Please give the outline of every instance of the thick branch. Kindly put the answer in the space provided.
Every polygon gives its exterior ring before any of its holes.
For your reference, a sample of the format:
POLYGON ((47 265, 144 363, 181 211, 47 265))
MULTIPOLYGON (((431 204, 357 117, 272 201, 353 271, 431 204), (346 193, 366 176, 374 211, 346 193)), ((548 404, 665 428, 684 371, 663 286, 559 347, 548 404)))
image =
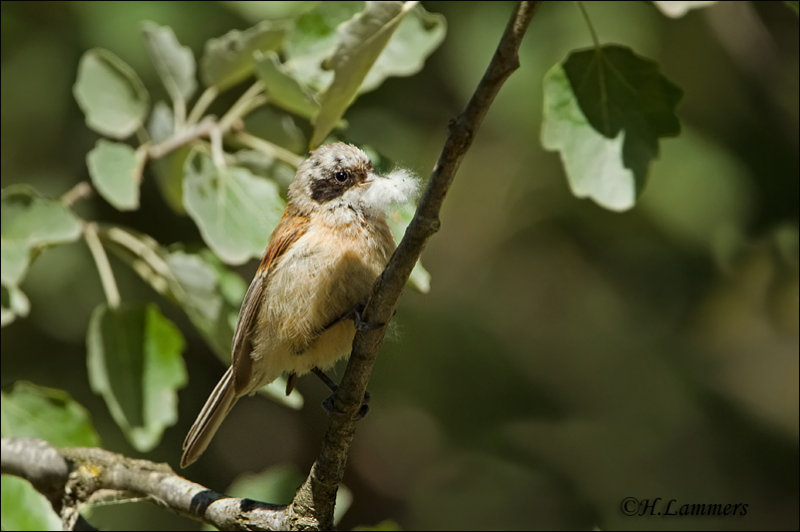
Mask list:
POLYGON ((273 505, 251 500, 227 497, 177 475, 168 465, 130 458, 97 448, 55 448, 45 441, 25 438, 3 438, 0 445, 2 473, 21 477, 29 481, 35 488, 46 496, 67 526, 71 526, 77 518, 80 505, 88 502, 96 495, 107 496, 109 491, 118 493, 123 497, 144 497, 179 514, 210 524, 222 530, 281 530, 286 528, 287 510, 285 506, 273 505))
MULTIPOLYGON (((400 244, 373 288, 372 296, 363 313, 363 318, 370 323, 389 323, 401 292, 428 239, 439 229, 439 214, 442 203, 459 166, 499 89, 510 75, 519 65, 518 52, 520 44, 532 18, 537 2, 523 2, 518 4, 507 26, 496 51, 484 75, 463 112, 451 121, 449 134, 414 216, 400 244)), ((355 429, 355 416, 359 409, 381 344, 385 334, 385 326, 371 331, 359 331, 356 335, 351 356, 340 386, 334 397, 334 407, 329 426, 324 437, 321 451, 306 481, 298 491, 289 509, 290 526, 295 529, 331 529, 336 492, 343 477, 348 453, 355 429)))

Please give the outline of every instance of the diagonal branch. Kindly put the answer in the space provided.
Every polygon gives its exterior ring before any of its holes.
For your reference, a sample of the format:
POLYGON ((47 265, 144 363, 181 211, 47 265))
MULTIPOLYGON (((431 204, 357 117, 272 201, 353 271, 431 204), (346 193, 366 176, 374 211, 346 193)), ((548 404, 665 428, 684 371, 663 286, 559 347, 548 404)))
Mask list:
MULTIPOLYGON (((523 1, 517 5, 490 63, 484 75, 463 112, 451 121, 449 134, 414 216, 401 242, 373 288, 372 296, 363 313, 363 318, 369 323, 388 323, 407 280, 428 239, 438 230, 440 208, 459 166, 490 106, 504 82, 519 67, 518 50, 538 3, 523 1)), ((333 524, 332 519, 336 492, 343 477, 347 457, 355 430, 355 417, 360 407, 386 328, 358 332, 354 340, 352 353, 340 387, 336 393, 330 423, 323 440, 321 451, 308 476, 289 507, 289 524, 292 529, 330 529, 333 524)))
POLYGON ((2 473, 23 477, 48 498, 55 511, 59 513, 66 529, 71 529, 79 518, 80 505, 93 501, 94 496, 108 496, 109 492, 118 494, 121 498, 144 497, 177 513, 214 526, 222 530, 280 530, 286 528, 286 507, 244 499, 227 497, 177 475, 168 465, 130 458, 98 448, 57 448, 42 440, 27 438, 2 438, 0 445, 2 473))

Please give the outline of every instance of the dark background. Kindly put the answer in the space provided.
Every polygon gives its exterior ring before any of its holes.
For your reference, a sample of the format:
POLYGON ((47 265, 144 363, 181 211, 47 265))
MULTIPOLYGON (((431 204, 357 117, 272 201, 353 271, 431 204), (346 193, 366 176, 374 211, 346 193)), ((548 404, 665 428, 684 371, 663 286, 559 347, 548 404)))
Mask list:
MULTIPOLYGON (((679 138, 664 140, 640 202, 629 213, 613 213, 571 195, 557 154, 545 152, 539 144, 543 74, 572 49, 592 44, 586 26, 573 3, 544 3, 536 15, 521 50, 521 67, 502 90, 463 164, 442 212, 442 230, 431 240, 422 257, 433 278, 431 293, 405 292, 370 385, 372 411, 359 425, 345 480, 355 499, 340 528, 392 519, 404 528, 797 529, 798 517, 798 18, 783 2, 722 3, 672 21, 647 2, 590 3, 586 6, 602 41, 621 43, 660 63, 663 73, 686 91, 678 110, 684 127, 679 138), (627 496, 692 503, 748 503, 747 516, 720 518, 627 518, 618 510, 627 496)), ((26 182, 55 197, 88 177, 84 157, 98 137, 86 127, 71 92, 80 55, 93 46, 107 47, 133 66, 153 93, 161 90, 140 38, 139 23, 145 19, 168 25, 199 56, 206 39, 250 25, 234 3, 152 2, 2 2, 1 186, 26 182)), ((490 58, 513 5, 505 2, 430 3, 424 7, 447 16, 448 36, 418 76, 391 79, 358 100, 348 114, 350 140, 370 145, 427 177, 444 140, 447 122, 463 107, 490 58)), ((104 297, 88 251, 82 241, 48 251, 35 262, 22 288, 31 300, 31 314, 2 331, 2 389, 21 379, 65 389, 89 409, 106 448, 135 456, 99 398, 90 393, 85 366, 85 333, 90 312, 104 297)), ((318 449, 327 418, 318 405, 327 393, 314 378, 304 378, 297 385, 307 401, 297 412, 260 397, 241 401, 188 477, 222 492, 240 474, 285 463, 305 475, 318 449)), ((124 301, 155 301, 186 335, 190 385, 180 393, 180 419, 148 458, 177 466, 181 440, 223 368, 179 310, 157 296, 123 264, 111 258, 124 301)), ((194 223, 169 211, 152 180, 145 177, 140 211, 120 214, 97 197, 78 206, 81 216, 127 225, 148 233, 162 243, 201 241, 194 223)), ((102 528, 175 529, 196 525, 149 504, 132 504, 96 510, 94 523, 102 528)), ((256 266, 255 261, 238 269, 248 282, 256 266)))

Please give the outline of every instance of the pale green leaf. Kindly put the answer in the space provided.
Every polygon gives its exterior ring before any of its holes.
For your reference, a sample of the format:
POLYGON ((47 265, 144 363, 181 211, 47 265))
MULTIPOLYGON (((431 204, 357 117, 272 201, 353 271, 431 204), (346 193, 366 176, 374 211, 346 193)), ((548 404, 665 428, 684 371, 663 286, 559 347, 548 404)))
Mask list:
POLYGON ((347 108, 355 98, 363 81, 403 18, 416 3, 412 2, 369 2, 363 11, 339 27, 337 31, 338 45, 334 53, 324 62, 324 66, 334 71, 334 80, 320 98, 320 111, 314 121, 314 129, 310 142, 312 148, 320 145, 341 118, 347 108))
POLYGON ((319 1, 304 1, 300 0, 288 1, 263 1, 241 0, 227 0, 222 2, 223 5, 234 11, 244 18, 252 22, 256 22, 266 19, 293 19, 310 10, 320 3, 319 1))
POLYGON ((611 45, 571 53, 565 62, 552 68, 545 77, 542 142, 546 149, 560 151, 571 189, 577 197, 588 197, 607 208, 620 211, 632 208, 645 183, 649 164, 658 154, 658 142, 661 137, 678 135, 681 126, 674 111, 682 91, 660 74, 656 63, 636 55, 628 48, 611 45))
POLYGON ((9 475, 3 475, 0 479, 0 500, 2 504, 2 510, 0 514, 0 525, 3 530, 28 531, 40 531, 45 530, 58 531, 63 529, 60 517, 55 512, 49 501, 28 482, 21 478, 9 475))
POLYGON ((98 446, 100 441, 86 409, 74 400, 67 392, 57 389, 39 386, 25 381, 16 382, 10 392, 0 392, 2 417, 2 437, 23 437, 43 439, 56 446, 98 446))
POLYGON ((30 304, 28 298, 17 286, 2 284, 0 288, 2 295, 2 305, 0 305, 0 326, 5 326, 11 323, 18 317, 26 317, 30 309, 30 304))
POLYGON ((254 55, 256 74, 265 86, 265 90, 269 98, 269 102, 288 111, 309 119, 319 111, 319 105, 309 89, 295 80, 280 62, 275 52, 269 52, 263 54, 257 51, 254 55))
POLYGON ((0 194, 0 223, 0 257, 1 263, 0 274, 3 284, 16 285, 21 282, 29 265, 31 252, 39 247, 74 241, 80 236, 82 230, 80 221, 71 210, 58 201, 43 198, 33 189, 25 185, 16 185, 4 188, 0 194))
POLYGON ((87 125, 99 133, 122 140, 134 133, 143 123, 147 114, 149 103, 149 96, 144 86, 134 70, 118 57, 107 50, 96 48, 84 53, 79 63, 77 79, 73 87, 74 97, 84 113, 87 125))
MULTIPOLYGON (((67 393, 61 390, 39 386, 20 380, 9 392, 0 392, 0 434, 4 437, 36 438, 45 440, 56 446, 97 446, 100 442, 87 411, 67 393)), ((61 530, 61 521, 49 502, 25 480, 9 475, 2 475, 0 490, 2 505, 0 520, 3 530, 61 530)))
POLYGON ((329 86, 333 73, 322 68, 322 62, 334 52, 338 43, 336 31, 337 27, 363 10, 365 3, 358 1, 325 1, 319 3, 315 8, 297 18, 293 31, 288 36, 283 50, 286 57, 284 66, 294 79, 316 91, 320 91, 329 86))
POLYGON ((685 0, 668 0, 664 1, 658 0, 654 0, 653 3, 663 14, 671 18, 679 18, 686 14, 690 10, 707 7, 717 3, 715 0, 684 1, 685 0))
POLYGON ((244 168, 232 166, 220 169, 215 167, 210 157, 196 149, 185 163, 184 202, 189 214, 198 226, 205 242, 227 264, 240 264, 252 258, 260 257, 265 249, 268 238, 283 213, 284 203, 279 194, 277 185, 273 182, 256 176, 244 168))
POLYGON ((214 86, 221 90, 228 88, 250 76, 254 69, 253 52, 258 51, 265 52, 271 50, 277 50, 282 44, 287 33, 287 24, 283 22, 277 22, 266 20, 244 31, 233 30, 218 38, 209 40, 206 44, 203 57, 201 61, 201 73, 204 83, 208 86, 214 86))
MULTIPOLYGON (((294 466, 286 465, 277 465, 259 473, 247 473, 236 478, 226 491, 231 496, 266 501, 276 504, 290 504, 298 488, 302 484, 304 477, 294 466)), ((340 485, 337 494, 334 513, 334 523, 338 523, 352 504, 353 497, 352 492, 345 485, 340 485)))
POLYGON ((135 150, 126 144, 99 139, 94 147, 87 155, 87 165, 92 182, 101 196, 119 210, 136 210, 139 206, 139 191, 146 154, 145 150, 135 150))
POLYGON ((446 18, 442 15, 426 11, 421 5, 417 5, 402 21, 382 52, 368 73, 360 87, 358 92, 362 93, 375 89, 389 76, 409 76, 415 74, 421 70, 427 57, 443 42, 446 32, 446 18))
POLYGON ((170 27, 166 26, 160 26, 152 22, 144 22, 141 27, 148 53, 165 88, 173 101, 187 100, 193 95, 197 85, 195 77, 195 60, 190 48, 181 45, 170 27))
MULTIPOLYGON (((101 236, 110 249, 133 268, 152 288, 181 307, 224 366, 230 364, 233 333, 242 300, 247 287, 241 276, 230 270, 207 248, 195 253, 190 253, 177 246, 168 251, 147 235, 116 227, 109 227, 101 230, 101 236)), ((303 406, 303 397, 296 389, 288 398, 284 393, 286 381, 283 377, 259 390, 274 400, 291 408, 298 409, 303 406)))
POLYGON ((103 397, 114 419, 132 445, 141 452, 147 452, 157 445, 165 428, 177 421, 177 390, 185 385, 187 377, 181 353, 185 344, 180 331, 152 304, 127 304, 117 308, 110 308, 104 304, 98 306, 92 314, 87 333, 87 364, 91 389, 103 397))
MULTIPOLYGON (((400 242, 405 233, 407 227, 414 215, 415 211, 415 206, 408 204, 402 204, 391 207, 387 215, 387 220, 393 232, 396 242, 400 242)), ((430 290, 431 275, 422 265, 419 259, 413 269, 409 278, 409 282, 421 293, 428 293, 430 290)))

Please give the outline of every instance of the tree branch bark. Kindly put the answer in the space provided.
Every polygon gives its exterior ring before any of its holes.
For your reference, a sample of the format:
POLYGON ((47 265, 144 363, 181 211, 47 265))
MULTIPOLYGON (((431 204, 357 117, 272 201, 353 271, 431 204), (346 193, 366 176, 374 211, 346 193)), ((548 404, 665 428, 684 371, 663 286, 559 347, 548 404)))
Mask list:
POLYGON ((0 463, 2 473, 15 475, 27 480, 50 501, 54 509, 60 516, 65 529, 72 529, 79 518, 80 505, 90 502, 95 498, 108 496, 110 491, 122 498, 143 497, 174 512, 211 525, 223 530, 281 530, 287 527, 287 510, 285 506, 268 504, 247 499, 231 498, 179 476, 167 465, 127 457, 98 448, 56 448, 45 441, 27 438, 3 438, 0 442, 0 463))
MULTIPOLYGON (((505 81, 519 67, 518 50, 538 3, 523 1, 517 5, 490 63, 464 111, 451 121, 449 134, 414 216, 403 238, 384 271, 374 285, 371 298, 362 315, 365 322, 387 324, 393 315, 399 297, 427 241, 440 228, 439 213, 444 199, 461 162, 496 95, 505 81)), ((320 452, 306 480, 289 506, 289 524, 292 529, 309 530, 330 529, 333 525, 333 512, 337 489, 343 478, 347 458, 355 429, 355 417, 361 405, 376 358, 386 332, 386 326, 368 331, 359 331, 354 340, 353 349, 341 384, 334 397, 334 406, 320 452)))
MULTIPOLYGON (((349 451, 355 431, 355 416, 360 408, 386 327, 356 333, 351 356, 341 384, 334 397, 333 410, 320 452, 307 478, 288 507, 227 497, 177 475, 168 465, 133 459, 104 450, 91 448, 56 448, 39 439, 2 438, 2 472, 26 478, 48 498, 68 529, 79 520, 79 506, 109 489, 124 497, 144 497, 175 512, 226 530, 316 530, 333 528, 333 513, 337 489, 342 480, 349 451)), ((516 7, 490 63, 464 111, 450 122, 448 136, 411 223, 386 268, 374 285, 371 297, 362 315, 365 322, 387 324, 393 315, 399 297, 427 241, 439 228, 439 213, 444 199, 461 162, 496 95, 505 81, 519 67, 518 50, 538 3, 522 1, 516 7)))

